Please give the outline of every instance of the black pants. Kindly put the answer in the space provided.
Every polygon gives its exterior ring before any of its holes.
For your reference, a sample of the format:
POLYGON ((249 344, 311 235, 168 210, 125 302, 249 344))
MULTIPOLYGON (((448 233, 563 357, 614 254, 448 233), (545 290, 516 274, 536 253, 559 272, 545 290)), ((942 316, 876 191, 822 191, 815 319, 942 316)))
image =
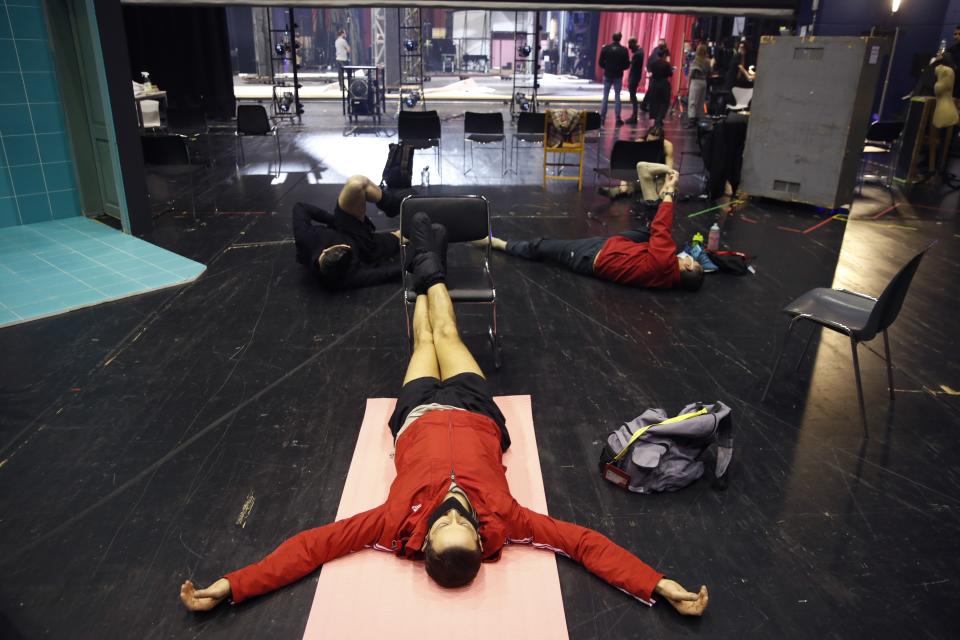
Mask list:
POLYGON ((636 119, 638 109, 637 90, 640 82, 629 82, 628 87, 630 100, 632 107, 632 112, 631 119, 636 119))
POLYGON ((337 66, 338 70, 338 79, 340 90, 343 91, 344 89, 344 75, 345 73, 344 69, 344 65, 347 63, 343 61, 336 61, 337 66))
MULTIPOLYGON (((508 254, 532 260, 545 260, 565 267, 577 274, 593 276, 593 264, 597 255, 609 238, 604 236, 595 236, 581 239, 563 240, 540 238, 529 241, 508 241, 505 250, 508 254)), ((616 234, 636 242, 648 242, 649 232, 629 230, 616 234)))

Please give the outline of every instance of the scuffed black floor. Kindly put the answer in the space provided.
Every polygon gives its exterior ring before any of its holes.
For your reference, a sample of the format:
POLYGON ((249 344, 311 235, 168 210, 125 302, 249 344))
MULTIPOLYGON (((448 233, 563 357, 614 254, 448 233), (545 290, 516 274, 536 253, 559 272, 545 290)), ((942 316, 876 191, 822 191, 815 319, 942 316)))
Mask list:
MULTIPOLYGON (((952 637, 957 627, 958 569, 958 366, 953 358, 957 321, 957 196, 930 190, 891 210, 889 193, 868 187, 845 223, 807 209, 768 202, 749 203, 724 222, 724 244, 757 255, 753 277, 711 276, 699 294, 630 290, 500 255, 494 256, 505 366, 494 372, 480 313, 462 312, 465 336, 498 394, 531 394, 550 514, 597 528, 687 586, 709 585, 711 605, 703 620, 683 620, 662 603, 649 610, 565 560, 558 561, 571 639, 694 636, 767 638, 952 637), (729 490, 714 492, 706 479, 674 495, 628 495, 601 481, 595 467, 604 434, 652 405, 675 411, 689 401, 718 399, 734 407, 737 445, 729 490), (816 338, 798 373, 791 370, 805 334, 792 343, 766 404, 758 403, 784 323, 778 309, 812 286, 844 286, 875 294, 909 256, 932 239, 941 240, 922 265, 891 338, 897 391, 895 405, 888 404, 880 341, 860 350, 872 437, 861 437, 848 343, 836 334, 816 338)), ((301 637, 317 574, 279 592, 204 616, 185 613, 177 599, 178 584, 188 576, 203 584, 268 552, 285 537, 334 517, 367 397, 396 395, 407 355, 398 285, 333 295, 321 291, 294 260, 288 210, 300 198, 331 206, 338 189, 321 156, 348 153, 351 137, 313 158, 297 153, 341 125, 331 117, 285 135, 292 168, 282 181, 233 167, 232 146, 224 139, 213 181, 198 188, 199 220, 174 212, 160 216, 150 240, 209 265, 195 284, 0 330, 0 399, 0 636, 14 638, 301 637), (244 527, 236 524, 243 502, 252 494, 256 503, 244 527)), ((505 237, 603 235, 631 225, 625 202, 610 206, 590 191, 536 184, 534 151, 526 173, 496 180, 495 152, 482 162, 480 186, 433 187, 434 192, 485 194, 495 206, 495 234, 505 237)), ((695 200, 678 205, 677 240, 712 224, 713 213, 687 217, 711 204, 695 200)), ((459 166, 458 122, 451 109, 445 130, 444 175, 453 183, 459 166)), ((247 156, 268 163, 270 146, 253 144, 247 156)), ((686 132, 673 128, 669 137, 689 149, 686 132)), ((683 173, 698 172, 698 159, 684 158, 683 173)), ((368 174, 377 175, 383 158, 372 157, 368 174)), ((696 176, 687 175, 682 190, 695 190, 696 176)))

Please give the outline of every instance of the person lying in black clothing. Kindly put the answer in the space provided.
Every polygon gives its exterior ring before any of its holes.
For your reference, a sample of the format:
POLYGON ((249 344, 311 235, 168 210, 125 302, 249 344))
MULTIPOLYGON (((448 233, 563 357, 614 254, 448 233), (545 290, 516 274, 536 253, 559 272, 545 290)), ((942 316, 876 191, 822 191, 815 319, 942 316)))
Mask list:
POLYGON ((350 177, 341 190, 333 213, 307 203, 296 203, 293 209, 293 229, 296 248, 296 259, 314 273, 323 286, 331 290, 345 290, 401 280, 401 271, 399 260, 399 232, 377 232, 374 224, 366 215, 366 204, 371 201, 389 217, 399 216, 401 197, 381 189, 365 176, 356 175, 350 177))

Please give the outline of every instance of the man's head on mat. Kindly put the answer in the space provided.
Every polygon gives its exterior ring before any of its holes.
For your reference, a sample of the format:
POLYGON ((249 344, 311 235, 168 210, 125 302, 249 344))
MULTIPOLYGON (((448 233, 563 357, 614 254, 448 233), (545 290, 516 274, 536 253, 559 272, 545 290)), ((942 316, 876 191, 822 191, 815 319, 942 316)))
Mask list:
POLYGON ((352 254, 351 247, 346 244, 337 244, 326 248, 320 255, 317 260, 318 270, 323 278, 330 281, 337 281, 346 273, 350 266, 352 259, 352 254))
POLYGON ((458 495, 449 492, 443 501, 431 514, 428 520, 428 529, 424 544, 425 565, 428 575, 441 586, 451 588, 463 586, 471 582, 479 570, 482 559, 482 549, 479 533, 479 523, 469 507, 458 495))
POLYGON ((701 264, 688 255, 678 257, 680 279, 678 285, 680 288, 692 291, 698 290, 702 285, 704 278, 704 272, 701 264))

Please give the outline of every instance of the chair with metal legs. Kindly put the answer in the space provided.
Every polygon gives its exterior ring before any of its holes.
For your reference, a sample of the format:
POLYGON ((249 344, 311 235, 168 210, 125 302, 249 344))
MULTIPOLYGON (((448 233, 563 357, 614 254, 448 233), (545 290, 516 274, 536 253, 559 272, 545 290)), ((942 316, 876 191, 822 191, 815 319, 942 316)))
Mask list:
MULTIPOLYGON (((859 343, 871 340, 880 332, 883 336, 890 400, 894 402, 894 386, 887 328, 896 320, 914 275, 924 255, 936 243, 931 243, 911 259, 891 280, 877 299, 865 294, 838 289, 824 288, 812 289, 786 306, 782 311, 792 317, 779 346, 770 375, 760 402, 765 400, 792 330, 800 320, 805 320, 848 336, 850 340, 861 419, 863 423, 865 439, 869 436, 861 379, 857 347, 859 343)), ((799 368, 817 327, 813 327, 795 368, 799 368)))
POLYGON ((437 111, 421 111, 403 110, 398 115, 397 135, 399 143, 410 145, 416 150, 435 149, 435 155, 438 181, 442 184, 442 149, 441 145, 442 129, 441 122, 437 111))
POLYGON ((596 185, 597 179, 596 169, 600 166, 600 154, 603 138, 603 134, 602 123, 599 112, 593 111, 588 111, 586 115, 586 121, 584 141, 585 144, 595 144, 596 158, 593 172, 594 176, 594 185, 596 185))
POLYGON ((499 147, 492 147, 501 150, 501 175, 505 175, 507 170, 506 165, 506 147, 503 116, 501 112, 481 113, 465 111, 464 124, 463 176, 473 170, 474 161, 473 156, 473 149, 476 144, 487 145, 493 145, 499 142, 499 147), (470 142, 470 168, 466 167, 466 156, 467 142, 470 142))
POLYGON ((519 112, 515 131, 512 137, 511 164, 513 173, 518 173, 519 156, 521 147, 541 146, 544 144, 545 114, 539 113, 519 112), (526 143, 521 146, 521 142, 526 143))
POLYGON ((277 126, 272 124, 265 108, 261 105, 242 104, 237 106, 237 126, 235 134, 238 147, 238 162, 245 164, 245 154, 242 139, 248 136, 271 136, 275 137, 278 160, 277 173, 279 177, 282 161, 281 148, 277 126))
MULTIPOLYGON (((492 272, 490 207, 488 201, 481 196, 419 196, 408 196, 402 201, 400 215, 400 228, 404 238, 409 237, 408 227, 414 214, 421 211, 427 213, 433 222, 444 225, 447 230, 447 239, 451 246, 446 283, 453 304, 480 304, 490 306, 490 316, 487 332, 492 351, 495 369, 501 367, 501 343, 497 328, 497 293, 492 272), (453 244, 484 240, 484 250, 482 256, 476 251, 455 254, 453 244)), ((408 342, 411 348, 413 343, 412 324, 412 315, 416 297, 410 275, 403 270, 403 294, 408 342)), ((401 243, 401 262, 406 265, 408 246, 401 243)))
POLYGON ((187 143, 187 137, 182 135, 158 135, 156 136, 141 136, 144 164, 149 168, 149 172, 172 182, 177 182, 185 176, 189 181, 191 208, 192 217, 196 220, 196 183, 195 176, 209 167, 193 164, 187 143))

